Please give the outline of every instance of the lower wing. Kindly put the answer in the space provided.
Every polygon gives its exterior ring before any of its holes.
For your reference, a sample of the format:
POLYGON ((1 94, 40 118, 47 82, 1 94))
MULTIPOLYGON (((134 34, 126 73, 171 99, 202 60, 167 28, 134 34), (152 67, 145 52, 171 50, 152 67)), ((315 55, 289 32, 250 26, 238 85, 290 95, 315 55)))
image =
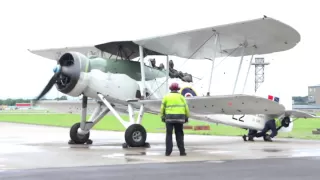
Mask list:
MULTIPOLYGON (((265 115, 283 114, 285 111, 285 107, 277 102, 268 100, 268 99, 256 96, 246 95, 222 95, 220 96, 214 96, 194 97, 186 98, 191 114, 199 114, 203 115, 216 114, 226 114, 230 115, 243 114, 267 114, 265 115)), ((141 100, 137 102, 144 104, 146 109, 153 112, 159 112, 162 102, 161 98, 156 100, 141 100)))

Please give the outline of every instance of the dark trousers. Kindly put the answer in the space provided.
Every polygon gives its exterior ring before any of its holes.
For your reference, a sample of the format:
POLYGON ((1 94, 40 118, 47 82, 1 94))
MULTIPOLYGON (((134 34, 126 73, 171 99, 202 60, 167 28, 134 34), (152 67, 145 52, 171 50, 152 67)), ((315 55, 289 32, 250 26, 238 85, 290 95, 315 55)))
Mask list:
POLYGON ((173 127, 175 130, 175 134, 177 145, 179 149, 180 153, 185 153, 184 143, 184 139, 183 124, 181 123, 168 123, 167 121, 166 126, 166 152, 167 154, 171 154, 173 147, 172 135, 173 133, 173 127))
POLYGON ((270 136, 272 138, 276 136, 277 135, 277 131, 275 121, 274 119, 267 121, 265 125, 263 130, 255 135, 257 136, 255 137, 261 137, 265 135, 270 129, 272 132, 270 136))
POLYGON ((249 137, 253 137, 257 134, 257 130, 249 129, 248 134, 249 137))

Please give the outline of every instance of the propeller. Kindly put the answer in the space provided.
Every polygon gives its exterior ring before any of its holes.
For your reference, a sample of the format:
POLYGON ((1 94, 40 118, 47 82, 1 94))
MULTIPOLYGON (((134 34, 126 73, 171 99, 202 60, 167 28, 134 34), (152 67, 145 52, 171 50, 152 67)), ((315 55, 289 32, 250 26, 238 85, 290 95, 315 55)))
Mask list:
POLYGON ((34 105, 35 104, 44 96, 51 90, 55 83, 59 80, 59 76, 61 73, 61 69, 59 63, 54 69, 54 74, 45 87, 42 91, 36 98, 34 101, 34 105))
POLYGON ((72 55, 71 53, 66 53, 57 61, 57 65, 56 66, 53 70, 54 74, 49 81, 45 87, 42 91, 33 101, 34 104, 37 104, 39 100, 47 94, 52 88, 56 83, 59 87, 59 88, 63 88, 67 86, 70 82, 70 79, 75 76, 75 60, 72 55))

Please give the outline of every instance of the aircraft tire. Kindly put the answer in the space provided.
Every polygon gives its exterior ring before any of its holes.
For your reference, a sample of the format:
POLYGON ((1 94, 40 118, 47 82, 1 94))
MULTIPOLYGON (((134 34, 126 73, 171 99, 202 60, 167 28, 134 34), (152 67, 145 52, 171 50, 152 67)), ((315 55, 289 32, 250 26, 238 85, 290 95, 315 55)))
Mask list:
POLYGON ((90 136, 90 132, 89 132, 85 135, 79 135, 78 132, 77 132, 80 127, 80 122, 78 123, 76 123, 71 127, 70 132, 70 137, 74 144, 84 144, 88 142, 89 140, 90 142, 89 138, 90 136))
POLYGON ((281 121, 281 125, 284 127, 289 127, 290 122, 290 118, 288 117, 283 117, 285 118, 281 121))
POLYGON ((132 124, 126 129, 125 134, 125 141, 128 146, 133 147, 142 147, 146 145, 147 133, 145 129, 142 125, 138 124, 132 124))

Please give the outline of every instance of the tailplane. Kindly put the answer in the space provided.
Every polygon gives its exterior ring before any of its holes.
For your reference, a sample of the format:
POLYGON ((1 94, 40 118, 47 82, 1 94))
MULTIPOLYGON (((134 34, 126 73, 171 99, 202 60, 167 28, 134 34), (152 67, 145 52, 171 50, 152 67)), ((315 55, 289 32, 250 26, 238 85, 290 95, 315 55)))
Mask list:
MULTIPOLYGON (((284 105, 286 111, 288 111, 292 110, 292 98, 291 94, 286 92, 285 94, 279 90, 277 90, 274 88, 278 86, 274 85, 272 85, 266 86, 268 85, 264 83, 258 90, 255 94, 257 96, 263 97, 281 104, 284 105)), ((294 118, 290 117, 290 122, 288 126, 287 124, 280 129, 279 128, 279 132, 289 132, 293 130, 293 119, 294 118)), ((283 114, 275 115, 272 117, 266 117, 270 119, 273 118, 278 118, 282 120, 285 116, 285 111, 283 114)))

